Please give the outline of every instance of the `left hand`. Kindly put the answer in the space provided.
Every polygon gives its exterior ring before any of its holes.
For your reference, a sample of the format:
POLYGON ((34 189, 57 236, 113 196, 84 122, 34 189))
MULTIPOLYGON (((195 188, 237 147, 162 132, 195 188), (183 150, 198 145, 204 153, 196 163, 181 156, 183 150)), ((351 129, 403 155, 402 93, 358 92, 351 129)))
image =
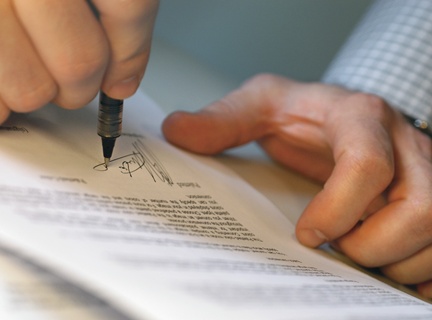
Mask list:
POLYGON ((396 281, 407 284, 418 284, 419 292, 428 297, 432 297, 432 163, 432 146, 431 139, 410 126, 398 112, 391 108, 380 98, 324 84, 306 84, 271 75, 260 75, 247 82, 240 88, 195 114, 176 112, 167 117, 162 128, 168 141, 188 150, 209 155, 256 140, 271 157, 280 163, 306 176, 324 184, 323 189, 312 200, 299 219, 296 231, 299 242, 314 248, 325 242, 332 242, 356 262, 366 267, 380 267, 385 274, 396 281))

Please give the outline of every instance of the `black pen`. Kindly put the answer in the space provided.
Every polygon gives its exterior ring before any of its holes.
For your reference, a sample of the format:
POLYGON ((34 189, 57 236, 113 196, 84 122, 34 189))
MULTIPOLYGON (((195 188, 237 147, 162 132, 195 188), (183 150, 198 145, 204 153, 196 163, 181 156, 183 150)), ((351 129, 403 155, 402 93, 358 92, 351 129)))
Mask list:
POLYGON ((100 91, 99 98, 98 127, 98 134, 102 140, 103 155, 104 159, 105 167, 108 167, 113 151, 116 139, 121 135, 122 126, 122 122, 123 100, 114 99, 106 95, 104 92, 100 91))

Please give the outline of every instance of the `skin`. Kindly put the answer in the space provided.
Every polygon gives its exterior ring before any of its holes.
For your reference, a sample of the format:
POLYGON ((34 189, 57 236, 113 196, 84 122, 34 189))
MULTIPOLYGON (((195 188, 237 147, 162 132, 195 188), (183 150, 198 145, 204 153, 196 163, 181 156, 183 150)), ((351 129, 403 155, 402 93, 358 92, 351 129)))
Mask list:
POLYGON ((432 198, 429 193, 432 188, 431 139, 408 124, 400 113, 390 107, 379 97, 346 90, 339 87, 316 83, 307 84, 277 76, 264 74, 256 76, 220 100, 195 113, 175 112, 165 119, 162 129, 167 140, 173 144, 193 152, 208 155, 218 154, 229 148, 255 141, 277 162, 322 184, 323 188, 312 200, 301 216, 296 227, 297 238, 302 244, 314 248, 325 242, 331 242, 333 246, 361 265, 368 267, 379 267, 389 278, 404 284, 416 284, 419 292, 432 299, 432 198))
POLYGON ((50 102, 68 109, 75 109, 83 106, 93 99, 101 88, 113 98, 122 99, 130 96, 136 91, 143 76, 149 57, 152 32, 158 7, 158 0, 94 0, 90 2, 73 0, 1 0, 0 5, 0 61, 4 62, 0 66, 0 124, 6 119, 11 111, 20 112, 30 112, 50 102))

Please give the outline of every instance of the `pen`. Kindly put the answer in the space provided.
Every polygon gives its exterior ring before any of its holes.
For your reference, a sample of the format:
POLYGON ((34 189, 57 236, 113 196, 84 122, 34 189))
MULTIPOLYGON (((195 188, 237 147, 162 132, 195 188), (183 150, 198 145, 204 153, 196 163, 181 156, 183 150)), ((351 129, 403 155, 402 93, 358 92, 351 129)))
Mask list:
POLYGON ((108 167, 113 151, 116 139, 121 135, 122 123, 123 100, 114 99, 106 95, 104 92, 100 91, 99 98, 98 125, 98 135, 102 138, 102 143, 104 162, 106 168, 108 167))

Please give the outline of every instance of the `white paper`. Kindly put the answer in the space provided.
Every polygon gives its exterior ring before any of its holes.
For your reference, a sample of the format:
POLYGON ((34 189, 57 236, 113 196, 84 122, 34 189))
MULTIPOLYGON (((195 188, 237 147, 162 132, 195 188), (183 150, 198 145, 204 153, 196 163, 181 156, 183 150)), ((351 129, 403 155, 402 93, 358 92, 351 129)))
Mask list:
POLYGON ((0 247, 0 319, 15 320, 43 320, 50 319, 63 320, 74 319, 97 320, 127 320, 129 318, 111 307, 107 302, 102 300, 98 297, 92 295, 73 284, 32 262, 22 258, 15 253, 0 247))
POLYGON ((50 106, 30 115, 15 115, 0 129, 0 209, 1 215, 0 242, 10 248, 48 268, 105 300, 122 312, 137 319, 385 319, 431 319, 432 313, 430 305, 386 285, 314 250, 304 248, 295 241, 293 226, 271 203, 232 172, 210 158, 200 157, 178 150, 164 142, 158 129, 164 114, 142 93, 125 102, 123 135, 117 140, 109 170, 103 172, 101 143, 96 134, 96 103, 80 111, 66 111, 50 106))

